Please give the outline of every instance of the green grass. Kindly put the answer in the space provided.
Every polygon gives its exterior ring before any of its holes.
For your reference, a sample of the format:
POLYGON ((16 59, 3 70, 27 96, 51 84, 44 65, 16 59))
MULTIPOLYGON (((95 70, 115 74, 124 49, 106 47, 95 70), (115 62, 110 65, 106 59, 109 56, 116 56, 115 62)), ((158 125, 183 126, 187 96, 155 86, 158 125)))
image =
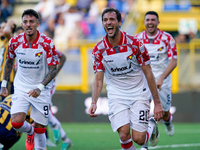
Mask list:
MULTIPOLYGON (((66 132, 67 136, 73 141, 73 147, 70 148, 70 150, 121 150, 121 149, 119 141, 118 133, 114 133, 111 128, 109 123, 62 123, 62 127, 66 132)), ((166 134, 164 125, 160 122, 158 125, 160 133, 160 139, 158 144, 155 148, 150 147, 150 149, 165 150, 200 150, 200 123, 178 123, 174 124, 175 126, 175 135, 171 137, 170 137, 166 134)), ((12 150, 21 150, 25 149, 25 139, 26 137, 24 133, 22 137, 11 149, 12 150)), ((47 147, 48 150, 60 150, 62 142, 61 142, 56 146, 58 147, 47 147)), ((51 130, 49 128, 49 135, 53 142, 53 134, 51 130)), ((141 147, 139 146, 135 144, 138 150, 141 147)))

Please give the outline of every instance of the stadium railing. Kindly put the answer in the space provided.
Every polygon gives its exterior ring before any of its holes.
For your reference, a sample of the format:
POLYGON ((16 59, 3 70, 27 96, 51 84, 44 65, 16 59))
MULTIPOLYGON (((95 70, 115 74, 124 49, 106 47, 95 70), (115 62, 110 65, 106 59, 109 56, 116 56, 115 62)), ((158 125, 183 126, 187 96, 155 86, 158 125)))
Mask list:
MULTIPOLYGON (((79 90, 85 93, 91 92, 93 79, 94 79, 94 73, 93 73, 91 56, 92 48, 94 47, 95 43, 80 42, 78 44, 79 50, 80 52, 75 54, 71 53, 67 54, 67 61, 65 68, 62 70, 64 70, 70 66, 75 66, 70 68, 72 69, 72 70, 65 71, 61 71, 58 76, 58 83, 57 90, 79 90), (73 69, 78 69, 76 68, 80 68, 78 72, 73 73, 73 69), (75 62, 70 58, 76 58, 74 59, 79 61, 75 62)), ((189 43, 177 43, 178 59, 178 64, 176 68, 172 73, 172 92, 175 93, 186 90, 197 90, 197 89, 200 85, 200 81, 199 77, 200 73, 200 68, 197 66, 200 66, 200 39, 194 39, 189 43)))

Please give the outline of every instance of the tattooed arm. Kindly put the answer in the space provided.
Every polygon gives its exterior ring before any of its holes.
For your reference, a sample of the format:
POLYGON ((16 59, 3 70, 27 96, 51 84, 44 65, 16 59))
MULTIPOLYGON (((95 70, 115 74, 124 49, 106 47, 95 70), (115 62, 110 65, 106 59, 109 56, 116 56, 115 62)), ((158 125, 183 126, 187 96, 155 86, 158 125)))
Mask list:
MULTIPOLYGON (((8 81, 13 67, 14 61, 14 59, 7 59, 5 65, 4 72, 3 81, 2 84, 4 81, 8 81)), ((8 96, 8 91, 6 87, 7 86, 1 86, 1 88, 0 95, 4 97, 8 96)))
MULTIPOLYGON (((57 73, 57 69, 56 65, 50 65, 49 67, 48 65, 49 71, 45 77, 44 78, 44 79, 41 84, 45 86, 55 77, 57 73)), ((39 88, 35 88, 37 89, 31 90, 29 93, 28 91, 29 97, 31 96, 36 98, 37 97, 40 95, 41 91, 39 88)))
POLYGON ((42 84, 46 86, 56 75, 57 73, 57 69, 56 65, 50 65, 49 67, 48 65, 49 71, 46 76, 45 75, 43 82, 42 80, 42 84))
POLYGON ((60 71, 64 64, 66 60, 66 56, 63 54, 62 53, 59 64, 57 66, 57 75, 59 71, 60 71))

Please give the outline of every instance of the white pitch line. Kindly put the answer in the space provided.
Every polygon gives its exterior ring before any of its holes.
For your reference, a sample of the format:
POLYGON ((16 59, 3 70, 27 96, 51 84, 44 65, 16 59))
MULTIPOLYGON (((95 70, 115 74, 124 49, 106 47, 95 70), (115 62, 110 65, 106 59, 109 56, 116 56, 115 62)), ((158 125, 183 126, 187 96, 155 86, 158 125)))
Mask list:
MULTIPOLYGON (((168 148, 174 148, 187 147, 193 147, 200 146, 200 143, 193 143, 189 144, 181 144, 167 145, 162 145, 153 147, 149 147, 149 149, 155 149, 168 148)), ((137 148, 137 150, 140 150, 142 148, 137 148)))

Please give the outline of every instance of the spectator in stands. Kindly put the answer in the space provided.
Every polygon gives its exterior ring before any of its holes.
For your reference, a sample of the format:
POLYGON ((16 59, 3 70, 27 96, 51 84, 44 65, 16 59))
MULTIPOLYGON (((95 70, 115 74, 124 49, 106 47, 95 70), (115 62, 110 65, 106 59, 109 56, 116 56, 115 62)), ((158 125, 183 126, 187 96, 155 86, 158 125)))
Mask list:
MULTIPOLYGON (((67 49, 68 47, 68 40, 70 36, 71 31, 70 30, 65 24, 65 21, 63 15, 65 14, 61 13, 59 15, 58 13, 57 23, 55 27, 54 36, 54 38, 53 39, 55 44, 58 50, 59 49, 61 51, 63 51, 67 49)), ((77 32, 75 31, 73 30, 73 32, 77 32)))
POLYGON ((38 2, 38 3, 34 8, 34 10, 40 13, 41 15, 42 22, 43 21, 47 21, 47 19, 51 17, 55 18, 55 5, 53 0, 42 0, 38 2))
POLYGON ((1 0, 0 11, 0 22, 6 21, 7 18, 13 14, 13 7, 11 3, 7 0, 1 0))
POLYGON ((188 42, 192 41, 191 40, 196 38, 196 34, 194 32, 190 31, 188 34, 188 42))
POLYGON ((20 35, 19 34, 24 32, 24 30, 20 25, 18 28, 17 26, 15 33, 16 31, 16 35, 20 35))
POLYGON ((182 34, 177 34, 179 35, 175 36, 175 42, 178 43, 187 43, 187 39, 186 35, 182 34))
POLYGON ((47 26, 47 22, 49 18, 51 18, 55 19, 56 15, 54 0, 42 0, 38 2, 34 8, 35 11, 37 11, 40 17, 40 25, 38 29, 40 32, 44 32, 46 30, 47 26))

